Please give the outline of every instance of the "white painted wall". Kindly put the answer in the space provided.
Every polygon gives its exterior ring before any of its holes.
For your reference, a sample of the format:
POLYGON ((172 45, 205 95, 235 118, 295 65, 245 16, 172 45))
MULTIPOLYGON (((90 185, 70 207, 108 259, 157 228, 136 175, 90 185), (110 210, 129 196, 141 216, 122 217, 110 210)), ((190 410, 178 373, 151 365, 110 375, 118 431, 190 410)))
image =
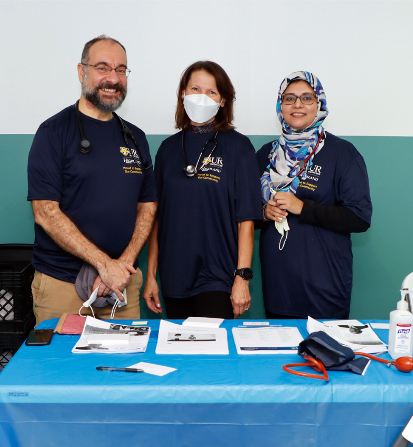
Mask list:
POLYGON ((276 135, 280 130, 274 109, 280 81, 291 72, 302 69, 313 71, 324 85, 330 112, 326 125, 327 129, 339 135, 370 135, 413 136, 413 117, 411 77, 413 70, 413 1, 317 1, 202 0, 168 1, 144 0, 80 1, 59 0, 37 1, 0 1, 1 83, 0 134, 33 134, 41 122, 76 100, 81 93, 76 70, 84 43, 97 35, 105 33, 121 41, 127 49, 130 74, 128 98, 120 110, 122 116, 138 125, 148 134, 173 134, 176 91, 180 75, 189 64, 199 59, 211 59, 222 65, 234 83, 237 92, 236 123, 239 131, 246 134, 276 135))

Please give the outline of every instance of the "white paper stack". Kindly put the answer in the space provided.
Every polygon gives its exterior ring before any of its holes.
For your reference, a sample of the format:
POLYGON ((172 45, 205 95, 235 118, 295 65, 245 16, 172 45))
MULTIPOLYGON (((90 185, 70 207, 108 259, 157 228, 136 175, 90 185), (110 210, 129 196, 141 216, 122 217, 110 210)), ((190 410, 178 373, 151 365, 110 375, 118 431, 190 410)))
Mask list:
POLYGON ((148 344, 151 329, 147 326, 133 326, 104 322, 87 316, 82 335, 72 350, 73 353, 88 353, 92 352, 107 353, 126 353, 145 352, 148 344))
POLYGON ((297 327, 245 327, 232 328, 234 339, 238 354, 287 354, 297 353, 298 345, 303 339, 297 327))
POLYGON ((222 355, 229 354, 227 332, 225 328, 214 328, 194 327, 184 326, 161 320, 160 325, 157 345, 156 348, 156 354, 217 354, 222 355))

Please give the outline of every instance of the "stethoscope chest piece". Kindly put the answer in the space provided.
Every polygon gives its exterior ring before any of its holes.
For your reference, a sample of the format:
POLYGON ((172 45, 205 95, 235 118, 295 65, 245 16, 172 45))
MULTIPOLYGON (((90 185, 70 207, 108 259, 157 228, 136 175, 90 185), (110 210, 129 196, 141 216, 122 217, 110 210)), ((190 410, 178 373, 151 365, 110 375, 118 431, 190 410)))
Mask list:
POLYGON ((195 166, 191 165, 189 165, 183 168, 185 172, 185 173, 188 177, 192 177, 197 174, 197 170, 195 166))
POLYGON ((91 148, 91 144, 89 140, 83 138, 80 143, 79 146, 79 148, 80 152, 85 153, 86 153, 90 152, 91 148))

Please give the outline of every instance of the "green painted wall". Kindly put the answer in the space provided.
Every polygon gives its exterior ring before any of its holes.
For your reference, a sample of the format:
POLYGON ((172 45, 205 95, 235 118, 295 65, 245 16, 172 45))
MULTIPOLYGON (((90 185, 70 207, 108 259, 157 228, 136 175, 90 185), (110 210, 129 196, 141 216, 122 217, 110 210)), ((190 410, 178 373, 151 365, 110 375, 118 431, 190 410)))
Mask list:
MULTIPOLYGON (((389 312, 395 308, 402 280, 413 270, 413 232, 410 227, 413 220, 413 203, 410 182, 410 171, 413 164, 412 137, 344 137, 355 145, 364 157, 368 168, 373 206, 373 219, 371 229, 366 233, 353 235, 354 273, 354 281, 351 316, 355 318, 387 319, 389 312)), ((34 135, 0 135, 0 244, 11 243, 32 243, 34 239, 33 220, 30 204, 26 202, 27 188, 26 170, 28 153, 34 135)), ((260 267, 258 253, 258 232, 256 232, 256 243, 253 264, 255 275, 251 285, 253 303, 246 317, 251 318, 265 318, 262 303, 260 267)), ((165 135, 151 135, 148 139, 153 157, 165 135)), ((265 143, 276 137, 269 136, 251 136, 250 139, 257 150, 265 143)), ((146 248, 140 256, 142 270, 146 271, 146 257, 147 253, 146 248)), ((141 313, 144 318, 154 317, 144 306, 141 313)))

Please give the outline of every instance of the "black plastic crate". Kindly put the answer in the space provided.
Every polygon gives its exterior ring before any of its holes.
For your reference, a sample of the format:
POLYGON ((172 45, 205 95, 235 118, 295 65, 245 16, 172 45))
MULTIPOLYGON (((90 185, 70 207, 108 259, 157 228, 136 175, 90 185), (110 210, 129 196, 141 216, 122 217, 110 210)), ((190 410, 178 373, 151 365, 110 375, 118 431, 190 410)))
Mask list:
POLYGON ((33 251, 32 245, 15 244, 0 245, 0 333, 9 332, 24 332, 28 329, 28 324, 33 317, 32 309, 33 305, 33 301, 31 289, 31 284, 34 274, 34 270, 31 264, 31 260, 33 251))
MULTIPOLYGON (((29 330, 28 328, 25 332, 13 333, 0 333, 0 371, 3 369, 15 353, 16 353, 27 337, 29 330)), ((34 319, 32 319, 32 328, 34 325, 34 319)))

